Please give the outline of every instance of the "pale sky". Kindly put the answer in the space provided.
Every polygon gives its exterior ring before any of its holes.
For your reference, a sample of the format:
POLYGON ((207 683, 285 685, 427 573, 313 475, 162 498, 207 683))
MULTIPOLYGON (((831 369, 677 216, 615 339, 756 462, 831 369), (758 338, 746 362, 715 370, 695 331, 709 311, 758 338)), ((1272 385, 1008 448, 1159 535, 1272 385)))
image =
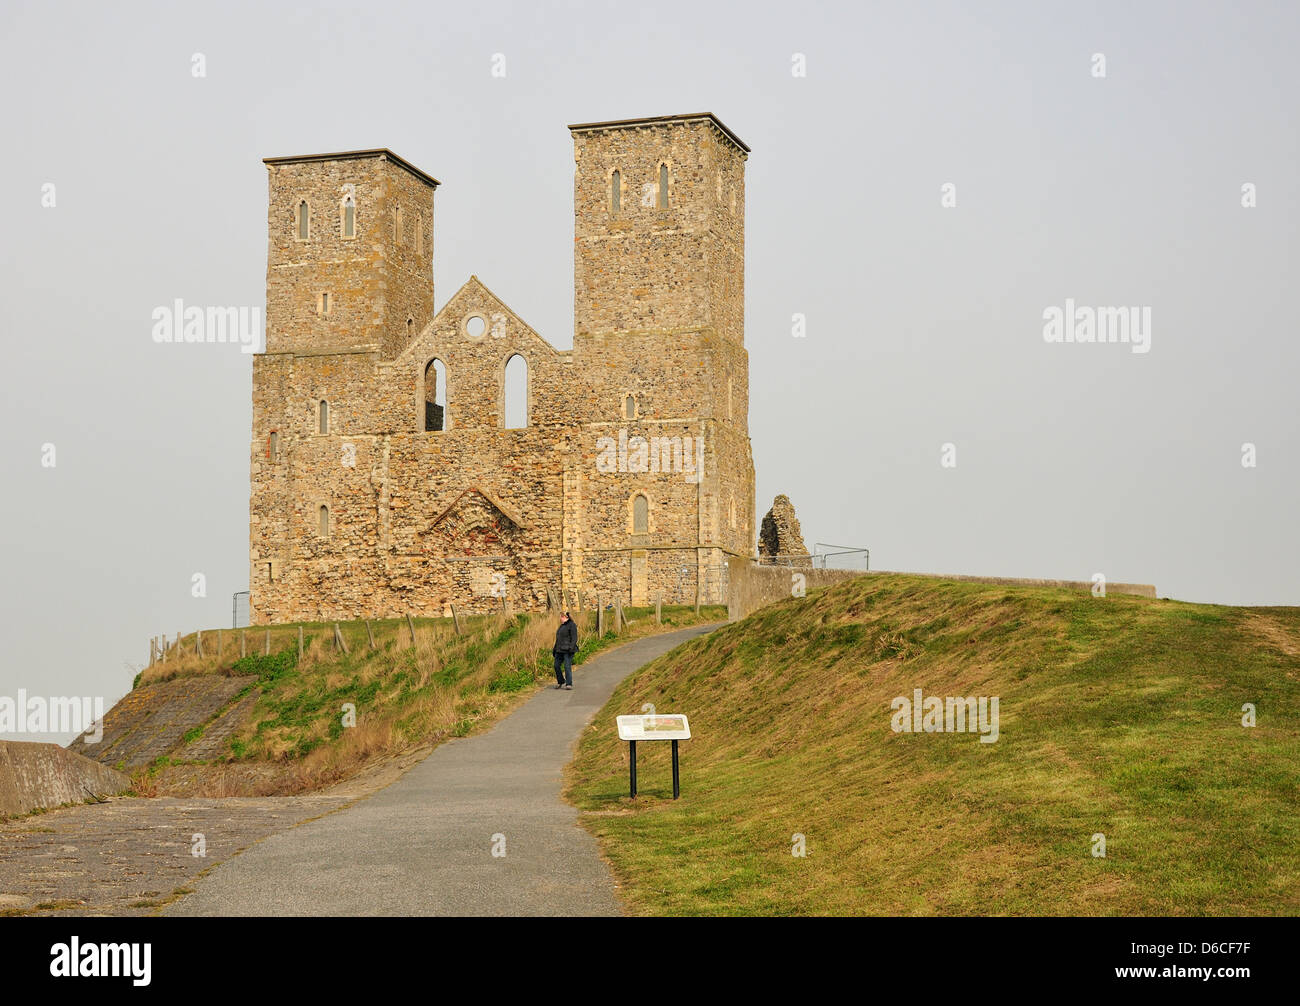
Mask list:
POLYGON ((150 636, 230 625, 231 593, 247 588, 251 358, 230 345, 158 345, 150 338, 152 309, 173 303, 265 307, 267 156, 387 146, 443 182, 436 196, 434 272, 438 307, 474 272, 556 347, 572 345, 572 148, 567 123, 711 110, 753 148, 747 167, 746 341, 751 365, 750 421, 760 518, 778 492, 792 497, 808 541, 869 546, 874 569, 1151 582, 1162 596, 1223 603, 1300 604, 1300 451, 1296 407, 1300 138, 1300 6, 1293 3, 761 3, 545 4, 7 3, 0 10, 0 83, 8 97, 1 179, 12 214, 0 252, 0 311, 10 367, 3 426, 3 608, 11 657, 0 668, 0 694, 121 696, 147 658, 150 636), (1151 310, 1150 353, 1125 345, 1049 344, 1043 338, 1044 310, 1076 304, 1151 310), (191 597, 193 573, 206 575, 207 597, 191 597), (956 468, 940 466, 943 444, 955 445, 956 468), (791 336, 793 315, 806 315, 807 337, 791 336), (55 444, 56 467, 41 466, 45 443, 55 444), (206 58, 206 77, 191 75, 195 52, 206 58), (1242 467, 1245 443, 1254 444, 1256 467, 1242 467))

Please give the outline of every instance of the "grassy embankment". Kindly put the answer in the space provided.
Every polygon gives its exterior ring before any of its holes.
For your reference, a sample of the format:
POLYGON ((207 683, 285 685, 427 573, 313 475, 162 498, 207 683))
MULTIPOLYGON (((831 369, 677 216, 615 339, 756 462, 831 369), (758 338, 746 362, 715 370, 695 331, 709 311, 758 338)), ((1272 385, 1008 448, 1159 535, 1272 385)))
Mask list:
POLYGON ((1300 914, 1300 608, 1243 608, 883 576, 855 580, 775 605, 674 651, 624 681, 582 740, 567 789, 614 868, 631 911, 650 914, 1300 914), (1000 738, 986 744, 974 733, 893 732, 891 701, 920 687, 925 696, 999 696, 1000 738), (612 718, 646 704, 690 715, 694 738, 682 744, 683 799, 672 802, 668 743, 639 745, 640 799, 627 800, 627 746, 616 739, 612 718), (1242 726, 1246 702, 1257 707, 1257 726, 1242 726), (1094 857, 1095 834, 1105 834, 1105 858, 1094 857), (792 856, 797 834, 805 836, 806 857, 792 856))
MULTIPOLYGON (((270 655, 265 654, 265 629, 247 629, 248 656, 239 659, 239 630, 224 630, 221 654, 215 653, 216 631, 204 631, 205 658, 196 656, 193 635, 183 639, 181 652, 141 673, 136 685, 200 674, 257 675, 222 711, 253 693, 257 695, 218 759, 208 762, 180 762, 164 757, 135 776, 136 792, 145 796, 167 791, 224 795, 302 792, 343 780, 376 760, 415 751, 493 724, 539 687, 554 682, 550 653, 557 622, 555 615, 463 616, 460 636, 449 619, 417 619, 414 646, 405 620, 371 621, 376 647, 371 648, 364 622, 339 623, 349 652, 338 651, 333 639, 333 623, 303 623, 305 644, 301 662, 297 655, 298 623, 272 628, 270 655), (343 704, 355 705, 356 726, 344 727, 343 704)), ((607 613, 607 633, 598 638, 592 610, 577 615, 581 648, 575 659, 575 667, 602 650, 640 636, 727 617, 723 607, 664 607, 662 625, 656 623, 654 609, 625 609, 629 625, 616 633, 612 611, 607 613)), ((221 717, 220 712, 185 734, 185 742, 195 741, 221 717)))

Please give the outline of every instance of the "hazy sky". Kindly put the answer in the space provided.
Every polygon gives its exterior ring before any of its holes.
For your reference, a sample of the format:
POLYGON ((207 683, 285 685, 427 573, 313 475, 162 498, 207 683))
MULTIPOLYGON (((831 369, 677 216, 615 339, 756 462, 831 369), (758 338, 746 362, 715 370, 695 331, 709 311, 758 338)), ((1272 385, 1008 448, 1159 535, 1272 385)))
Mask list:
POLYGON ((3 613, 11 656, 0 668, 0 694, 121 696, 147 658, 149 636, 230 624, 231 592, 247 588, 251 363, 234 345, 156 345, 151 311, 169 304, 265 306, 267 156, 387 146, 444 182, 436 197, 435 277, 438 308, 473 272, 559 348, 572 345, 572 122, 711 110, 753 148, 747 172, 746 340, 751 368, 750 424, 761 516, 778 492, 793 498, 808 541, 868 546, 876 569, 1154 582, 1162 596, 1229 603, 1300 604, 1297 288, 1300 233, 1300 5, 1293 3, 658 3, 70 4, 5 2, 0 9, 0 82, 8 100, 1 177, 11 213, 0 250, 0 311, 8 364, 3 426, 3 613), (1044 311, 1077 305, 1150 309, 1150 346, 1046 343, 1044 311), (191 597, 193 573, 206 575, 207 598, 191 597), (792 337, 792 315, 806 315, 807 337, 792 337), (955 445, 956 468, 941 466, 943 444, 955 445), (56 445, 56 467, 41 466, 45 443, 56 445), (1256 467, 1242 467, 1244 443, 1255 444, 1256 467), (955 185, 956 206, 942 206, 943 185, 955 185), (194 53, 205 57, 206 77, 192 76, 194 53))

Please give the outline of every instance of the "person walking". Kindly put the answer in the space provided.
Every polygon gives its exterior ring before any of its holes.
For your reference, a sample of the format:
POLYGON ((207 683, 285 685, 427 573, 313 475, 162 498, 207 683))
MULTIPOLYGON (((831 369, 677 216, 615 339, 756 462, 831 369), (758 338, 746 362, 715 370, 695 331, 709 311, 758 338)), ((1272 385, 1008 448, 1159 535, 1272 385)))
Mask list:
POLYGON ((556 635, 556 640, 553 648, 554 668, 557 681, 556 688, 573 689, 572 668, 573 657, 578 648, 576 625, 570 617, 569 612, 564 611, 556 635))

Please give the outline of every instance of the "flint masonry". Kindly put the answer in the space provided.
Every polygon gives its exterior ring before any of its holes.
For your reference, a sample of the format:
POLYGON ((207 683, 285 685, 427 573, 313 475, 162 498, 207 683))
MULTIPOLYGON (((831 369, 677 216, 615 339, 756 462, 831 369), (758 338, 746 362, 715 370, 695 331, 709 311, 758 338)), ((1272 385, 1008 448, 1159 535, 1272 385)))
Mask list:
POLYGON ((723 602, 725 557, 753 555, 754 471, 748 432, 748 362, 744 342, 744 143, 711 113, 570 125, 574 146, 574 348, 558 351, 474 275, 434 313, 433 216, 437 180, 386 149, 265 159, 269 174, 266 352, 254 357, 250 520, 251 604, 254 623, 449 613, 499 609, 503 595, 516 611, 545 607, 548 590, 629 604, 723 602), (523 402, 508 410, 507 393, 524 384, 523 402), (508 388, 507 366, 527 374, 508 388), (507 411, 524 416, 507 426, 507 411))

